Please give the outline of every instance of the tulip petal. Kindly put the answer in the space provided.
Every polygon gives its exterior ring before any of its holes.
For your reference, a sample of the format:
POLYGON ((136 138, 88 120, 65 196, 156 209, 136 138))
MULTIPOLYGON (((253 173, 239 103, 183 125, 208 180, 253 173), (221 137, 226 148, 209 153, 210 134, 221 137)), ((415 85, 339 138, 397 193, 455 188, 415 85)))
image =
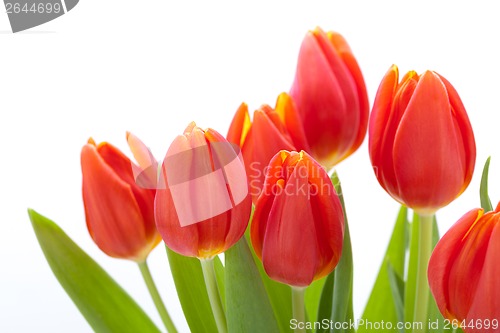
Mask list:
POLYGON ((276 104, 275 110, 290 136, 294 146, 297 151, 303 150, 308 151, 310 150, 304 131, 302 121, 298 113, 294 102, 290 95, 283 93, 278 96, 276 104))
POLYGON ((276 153, 283 149, 290 150, 294 150, 293 145, 283 137, 274 124, 264 112, 257 110, 254 114, 254 120, 251 128, 247 136, 247 139, 242 149, 244 158, 246 162, 246 171, 249 181, 251 193, 255 202, 263 187, 265 176, 265 169, 268 165, 270 161, 276 153), (249 156, 250 152, 254 156, 249 156))
POLYGON ((282 191, 276 195, 269 217, 274 222, 267 225, 267 229, 265 233, 262 252, 262 258, 264 267, 269 276, 274 279, 295 286, 308 286, 313 280, 317 265, 318 251, 315 224, 306 221, 313 221, 314 216, 308 199, 309 195, 309 187, 307 177, 302 176, 307 169, 303 162, 298 162, 294 170, 282 191), (302 249, 297 252, 297 248, 302 249))
POLYGON ((447 318, 451 320, 455 317, 449 312, 453 305, 450 301, 450 296, 448 286, 451 268, 456 258, 460 254, 462 240, 474 224, 483 214, 483 209, 473 209, 463 216, 460 220, 455 223, 436 245, 429 262, 428 271, 428 277, 430 288, 441 313, 447 318))
POLYGON ((490 223, 495 214, 490 212, 484 215, 472 225, 460 243, 460 251, 454 259, 450 267, 448 279, 448 288, 450 307, 450 311, 455 317, 463 319, 466 318, 478 287, 485 261, 484 260, 488 245, 489 236, 491 231, 490 223), (465 271, 467 278, 463 279, 465 271))
POLYGON ((128 144, 135 159, 139 165, 139 168, 135 164, 131 164, 135 182, 143 188, 152 189, 157 189, 158 163, 149 149, 140 139, 130 132, 126 132, 126 136, 128 144))
POLYGON ((443 206, 452 201, 460 191, 463 185, 464 171, 461 162, 457 139, 454 126, 454 122, 451 116, 449 100, 445 87, 437 75, 427 70, 421 77, 410 101, 402 118, 395 137, 393 156, 396 176, 399 187, 406 190, 400 193, 402 201, 414 209, 424 208, 431 211, 443 206), (430 183, 428 179, 434 180, 430 183))
MULTIPOLYGON (((492 319, 500 319, 500 284, 498 283, 500 274, 500 265, 498 264, 500 251, 500 228, 499 217, 497 214, 492 222, 494 225, 487 241, 487 251, 484 260, 484 265, 480 273, 480 277, 475 291, 475 295, 467 315, 467 322, 473 321, 477 324, 481 320, 484 324, 486 319, 491 323, 492 319)), ((470 332, 483 332, 486 328, 483 323, 484 329, 480 326, 470 332)))
POLYGON ((234 116, 229 128, 228 133, 226 137, 229 142, 236 144, 242 147, 244 143, 249 130, 251 125, 250 116, 249 117, 248 107, 246 103, 242 103, 239 107, 234 116))
POLYGON ((362 143, 366 134, 368 124, 369 108, 369 104, 366 86, 361 70, 347 42, 342 35, 333 32, 329 32, 328 37, 350 73, 355 83, 357 91, 357 95, 359 100, 360 117, 360 121, 356 138, 350 150, 344 155, 346 157, 356 150, 362 143))
POLYGON ((315 272, 315 279, 319 279, 329 274, 338 263, 341 254, 344 235, 344 219, 342 207, 333 185, 325 170, 305 152, 302 152, 305 156, 303 160, 307 167, 309 176, 309 186, 310 200, 316 228, 316 232, 320 263, 317 266, 322 270, 315 272))
MULTIPOLYGON (((174 204, 170 190, 168 188, 164 189, 161 189, 156 192, 155 203, 155 214, 156 224, 158 231, 162 236, 167 247, 176 252, 186 256, 196 257, 198 254, 198 233, 197 224, 194 224, 183 227, 181 227, 174 204)), ((166 176, 166 171, 162 171, 162 177, 166 176)))
POLYGON ((462 192, 463 192, 470 182, 472 177, 475 166, 476 154, 476 148, 473 130, 464 106, 457 92, 447 79, 441 76, 439 76, 446 88, 449 98, 452 110, 452 116, 454 117, 457 130, 456 131, 460 143, 460 147, 464 149, 464 157, 465 175, 464 184, 462 192))
MULTIPOLYGON (((389 119, 391 116, 392 105, 397 86, 398 86, 398 69, 394 64, 385 75, 378 89, 371 114, 370 118, 369 133, 369 147, 371 162, 377 177, 381 182, 383 187, 385 188, 384 178, 382 173, 387 169, 393 169, 391 161, 387 161, 383 158, 384 152, 387 148, 382 143, 387 140, 386 135, 389 119)), ((390 143, 386 143, 388 146, 390 143)))
MULTIPOLYGON (((87 224, 89 232, 96 243, 104 252, 113 257, 127 258, 133 260, 143 260, 148 253, 150 249, 145 253, 144 244, 150 241, 145 233, 143 216, 141 210, 136 201, 130 185, 118 176, 122 172, 127 164, 125 160, 120 158, 121 155, 115 152, 115 148, 109 145, 100 145, 100 151, 109 151, 109 155, 105 153, 107 161, 101 156, 93 145, 88 144, 83 147, 81 155, 81 162, 83 178, 83 197, 85 208, 87 224), (112 168, 107 162, 111 162, 116 169, 112 168)), ((125 178, 132 178, 131 171, 129 175, 121 174, 125 178)), ((130 171, 130 164, 127 165, 130 171)))
POLYGON ((310 31, 304 39, 300 49, 295 78, 290 93, 294 100, 304 125, 304 131, 311 149, 312 155, 319 159, 329 159, 336 160, 343 154, 351 140, 345 140, 345 131, 354 133, 353 124, 347 121, 346 118, 350 119, 348 113, 345 99, 340 85, 333 73, 329 63, 315 35, 310 31))
POLYGON ((266 177, 262 193, 259 197, 256 203, 251 226, 251 240, 257 256, 262 260, 262 250, 264 237, 267 226, 270 211, 272 207, 274 199, 278 190, 277 185, 278 180, 283 178, 282 177, 283 166, 282 168, 283 159, 284 159, 291 154, 287 151, 280 151, 272 158, 267 169, 266 177))

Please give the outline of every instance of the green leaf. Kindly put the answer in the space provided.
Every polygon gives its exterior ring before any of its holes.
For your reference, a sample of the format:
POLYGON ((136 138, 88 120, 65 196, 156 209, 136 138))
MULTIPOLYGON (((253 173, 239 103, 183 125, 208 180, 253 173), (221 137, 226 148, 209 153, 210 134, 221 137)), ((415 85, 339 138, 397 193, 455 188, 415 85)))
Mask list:
MULTIPOLYGON (((252 247, 251 248, 252 254, 256 265, 260 274, 261 279, 263 283, 269 298, 269 300, 273 309, 275 317, 278 323, 279 328, 279 332, 286 333, 292 333, 293 331, 290 326, 290 321, 292 317, 292 305, 291 290, 290 286, 277 282, 269 278, 261 262, 256 255, 252 247)), ((250 244, 250 236, 248 232, 245 235, 248 243, 250 244)))
POLYGON ((485 163, 483 170, 482 175, 480 186, 480 197, 481 207, 486 211, 484 212, 492 211, 493 209, 488 193, 488 180, 489 166, 491 157, 488 157, 488 158, 485 163))
MULTIPOLYGON (((210 333, 217 332, 217 329, 207 292, 200 261, 196 258, 182 256, 167 248, 166 247, 171 272, 173 277, 177 292, 186 320, 192 333, 210 333)), ((215 261, 215 267, 219 266, 215 261)))
POLYGON ((29 208, 28 213, 37 238, 45 256, 55 276, 95 332, 128 332, 132 333, 141 332, 161 332, 137 304, 100 266, 69 238, 57 224, 34 211, 29 208))
MULTIPOLYGON (((389 261, 387 263, 388 277, 392 294, 393 302, 395 309, 397 320, 399 322, 404 322, 404 299, 403 301, 404 293, 404 282, 401 276, 396 272, 394 268, 389 261)), ((403 333, 405 329, 399 329, 399 332, 403 333)), ((396 328, 396 325, 392 326, 396 328)))
MULTIPOLYGON (((404 277, 405 258, 405 252, 408 245, 408 209, 402 205, 399 211, 389 244, 372 291, 364 311, 362 318, 365 322, 372 322, 372 323, 384 321, 393 323, 395 328, 398 321, 404 321, 399 316, 399 312, 398 305, 394 302, 393 291, 391 287, 390 270, 396 275, 400 277, 404 277)), ((372 330, 368 327, 360 325, 357 333, 368 332, 372 330)), ((392 332, 397 332, 396 327, 392 332)), ((404 296, 400 297, 404 300, 404 296)))
MULTIPOLYGON (((323 320, 330 320, 332 311, 332 307, 334 280, 335 272, 331 272, 326 278, 320 298, 319 309, 317 316, 317 322, 323 322, 323 320)), ((330 330, 326 328, 319 328, 315 333, 325 333, 330 330)))
POLYGON ((225 252, 225 268, 227 315, 228 332, 264 332, 274 333, 279 332, 278 324, 258 270, 255 264, 252 254, 245 238, 242 238, 237 244, 225 252))
MULTIPOLYGON (((348 223, 341 185, 337 174, 335 171, 331 178, 332 182, 339 197, 343 210, 345 223, 344 228, 344 238, 341 258, 334 272, 333 296, 331 320, 336 323, 350 323, 354 321, 353 314, 352 296, 353 282, 353 267, 352 250, 348 223)), ((346 329, 342 328, 334 332, 338 333, 343 333, 354 332, 354 329, 349 326, 346 329)))
POLYGON ((313 322, 317 320, 319 306, 320 304, 320 300, 325 282, 328 277, 324 277, 324 278, 314 281, 311 285, 306 288, 305 295, 305 304, 308 321, 313 322))

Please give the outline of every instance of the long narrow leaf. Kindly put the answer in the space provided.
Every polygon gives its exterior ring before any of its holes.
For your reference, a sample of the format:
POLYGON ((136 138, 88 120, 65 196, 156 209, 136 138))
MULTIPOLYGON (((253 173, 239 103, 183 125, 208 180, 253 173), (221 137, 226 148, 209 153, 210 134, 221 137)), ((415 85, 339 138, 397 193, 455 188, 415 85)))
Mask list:
POLYGON ((408 211, 406 207, 402 206, 398 214, 391 238, 376 280, 370 296, 366 306, 358 329, 358 333, 370 332, 371 328, 360 324, 366 322, 374 323, 383 321, 392 323, 393 332, 397 332, 396 325, 398 321, 402 321, 398 314, 398 308, 394 301, 393 295, 391 292, 391 286, 389 272, 389 266, 391 266, 393 271, 402 278, 404 277, 405 257, 405 252, 408 245, 408 219, 407 217, 408 211))
POLYGON ((68 237, 60 227, 52 221, 30 209, 28 213, 41 248, 55 276, 95 332, 107 332, 111 333, 118 332, 130 333, 143 332, 160 332, 151 320, 137 304, 99 265, 68 237))
POLYGON ((311 285, 306 288, 305 297, 305 304, 307 316, 308 321, 313 322, 317 321, 319 305, 320 305, 320 301, 323 290, 324 285, 327 277, 322 278, 322 279, 314 281, 311 285))
MULTIPOLYGON (((325 322, 329 322, 331 317, 332 309, 332 305, 334 285, 334 279, 335 272, 331 272, 326 278, 323 288, 322 293, 320 298, 319 309, 317 316, 317 322, 323 323, 325 322)), ((324 333, 329 332, 330 329, 328 325, 324 325, 316 330, 316 333, 324 333)))
MULTIPOLYGON (((352 250, 348 223, 341 184, 336 172, 334 172, 331 179, 339 196, 343 210, 345 223, 344 227, 344 239, 341 258, 335 270, 333 290, 333 296, 331 320, 335 323, 350 323, 354 322, 352 304, 353 272, 353 267, 352 250)), ((336 330, 335 333, 350 333, 355 331, 350 325, 346 326, 343 326, 340 330, 336 330)), ((333 326, 330 331, 333 331, 333 326)))
MULTIPOLYGON (((404 282, 402 278, 394 269, 390 262, 387 263, 388 275, 389 281, 392 294, 393 302, 396 314, 397 321, 401 323, 404 322, 404 282)), ((404 333, 404 329, 400 327, 399 332, 404 333)), ((397 328, 397 324, 391 327, 397 328)))
POLYGON ((276 319, 264 286, 248 245, 246 239, 242 238, 239 242, 225 253, 226 296, 227 308, 227 320, 229 332, 251 332, 274 333, 279 332, 278 324, 276 319))
MULTIPOLYGON (((290 325, 290 321, 292 318, 292 308, 291 291, 290 286, 277 282, 269 278, 264 269, 262 263, 258 258, 252 247, 251 249, 254 260, 267 293, 276 319, 279 327, 279 332, 284 333, 292 333, 293 331, 290 325)), ((250 237, 248 231, 246 234, 246 238, 249 243, 250 237)))
POLYGON ((186 257, 176 253, 167 248, 167 252, 170 268, 174 281, 179 299, 187 322, 192 333, 210 333, 217 332, 217 328, 215 322, 207 293, 200 261, 196 258, 186 257))

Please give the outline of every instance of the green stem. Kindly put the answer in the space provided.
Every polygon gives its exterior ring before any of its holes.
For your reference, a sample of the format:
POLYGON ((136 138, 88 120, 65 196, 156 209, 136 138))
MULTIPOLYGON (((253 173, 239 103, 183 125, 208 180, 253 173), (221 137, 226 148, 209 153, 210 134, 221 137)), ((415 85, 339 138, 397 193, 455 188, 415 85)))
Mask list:
POLYGON ((414 314, 414 322, 418 323, 422 323, 422 330, 416 330, 413 332, 426 332, 428 316, 428 307, 430 290, 428 285, 427 272, 428 265, 432 250, 433 223, 434 215, 419 215, 420 219, 419 234, 417 281, 416 282, 415 303, 414 314))
POLYGON ((306 333, 305 326, 306 319, 305 316, 305 305, 304 301, 305 293, 305 288, 297 287, 291 287, 292 295, 293 317, 297 322, 298 324, 294 331, 296 333, 306 333))
POLYGON ((218 288, 217 283, 215 272, 213 259, 200 259, 201 264, 208 295, 212 310, 219 333, 227 333, 227 324, 225 314, 223 310, 222 303, 218 288))
POLYGON ((177 330, 163 302, 157 288, 155 284, 148 266, 146 261, 138 264, 140 270, 146 285, 164 325, 169 333, 177 333, 177 330))

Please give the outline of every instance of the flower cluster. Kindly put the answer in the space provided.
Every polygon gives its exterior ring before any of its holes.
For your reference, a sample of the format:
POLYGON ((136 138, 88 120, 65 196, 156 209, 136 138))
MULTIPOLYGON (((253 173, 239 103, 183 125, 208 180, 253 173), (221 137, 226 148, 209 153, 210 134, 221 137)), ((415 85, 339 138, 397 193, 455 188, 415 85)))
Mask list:
MULTIPOLYGON (((99 248, 110 256, 138 262, 168 332, 176 331, 161 301, 145 263, 150 252, 163 239, 168 249, 184 257, 198 258, 201 269, 186 260, 180 270, 194 267, 202 272, 207 293, 198 297, 208 297, 215 326, 219 332, 244 331, 234 320, 244 320, 245 309, 269 311, 272 324, 286 332, 278 318, 289 319, 288 306, 272 280, 291 287, 295 332, 301 332, 305 322, 304 291, 316 281, 322 281, 321 306, 343 310, 324 320, 352 322, 352 253, 346 214, 341 193, 332 180, 336 178, 333 168, 357 150, 369 132, 369 154, 376 178, 386 192, 406 209, 412 209, 416 217, 412 222, 412 244, 419 245, 408 251, 407 231, 400 233, 401 261, 398 269, 387 257, 374 290, 374 295, 381 296, 381 289, 391 301, 399 282, 406 283, 405 269, 416 274, 412 298, 392 300, 388 308, 398 307, 403 302, 412 302, 409 320, 426 323, 433 305, 432 294, 443 319, 455 322, 466 332, 497 332, 500 307, 498 256, 500 252, 500 203, 495 211, 473 210, 463 216, 434 247, 435 213, 461 195, 469 185, 474 171, 476 155, 475 139, 465 108, 455 88, 441 75, 431 70, 420 75, 411 70, 400 79, 398 68, 393 64, 382 79, 370 113, 366 87, 361 70, 347 42, 340 34, 316 29, 306 34, 301 46, 294 80, 288 93, 279 94, 275 106, 263 105, 251 115, 243 102, 234 115, 226 137, 213 129, 202 129, 193 122, 171 144, 162 162, 158 163, 145 144, 129 132, 126 139, 138 164, 107 142, 96 144, 91 138, 81 151, 82 191, 88 231, 99 248), (238 280, 250 301, 247 309, 241 306, 232 279, 238 280), (227 262, 219 267, 218 254, 227 253, 227 262), (415 260, 405 264, 407 250, 415 260), (497 319, 497 327, 483 325, 497 319)), ((194 311, 190 287, 178 292, 182 302, 187 297, 191 303, 183 306, 185 311, 194 311)), ((254 317, 241 327, 258 327, 254 317)), ((186 318, 198 318, 186 312, 186 318)), ((387 319, 381 314, 376 319, 387 319)))

